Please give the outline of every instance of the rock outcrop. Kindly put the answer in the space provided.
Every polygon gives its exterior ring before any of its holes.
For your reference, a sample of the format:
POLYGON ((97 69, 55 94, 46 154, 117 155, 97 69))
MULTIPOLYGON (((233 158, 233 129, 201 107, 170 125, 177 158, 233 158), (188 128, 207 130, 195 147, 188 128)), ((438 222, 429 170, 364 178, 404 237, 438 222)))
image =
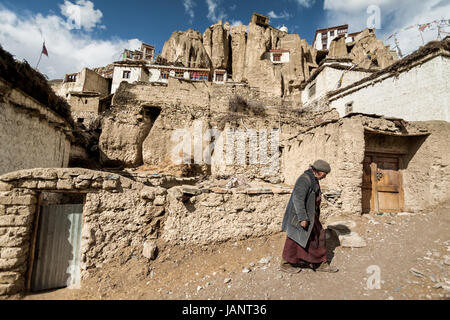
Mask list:
MULTIPOLYGON (((262 24, 252 18, 248 26, 243 25, 230 27, 228 21, 223 25, 221 21, 207 28, 203 35, 196 31, 190 29, 185 32, 179 31, 174 32, 169 40, 165 44, 161 56, 166 62, 191 67, 196 67, 227 70, 234 82, 246 82, 249 86, 257 88, 261 92, 274 97, 294 96, 299 93, 299 88, 304 81, 308 80, 314 70, 318 67, 318 51, 309 44, 297 34, 290 34, 275 28, 266 23, 262 24), (289 60, 282 63, 275 63, 271 61, 270 50, 284 50, 289 51, 289 60)), ((373 30, 367 29, 357 35, 353 43, 346 43, 346 37, 338 37, 331 42, 330 48, 326 57, 333 59, 350 59, 360 67, 367 69, 378 69, 387 67, 395 61, 389 46, 385 46, 381 40, 377 39, 373 30)), ((323 51, 319 60, 323 60, 327 51, 323 51)))
POLYGON ((385 46, 382 40, 376 38, 375 31, 371 29, 366 29, 355 37, 354 45, 349 55, 350 58, 360 67, 368 69, 373 68, 377 68, 381 69, 385 68, 396 62, 390 50, 389 46, 385 46))
POLYGON ((244 74, 245 66, 246 51, 247 39, 247 27, 243 25, 239 26, 234 26, 230 28, 231 47, 232 65, 232 71, 233 81, 241 82, 244 74))
POLYGON ((167 42, 165 43, 160 57, 170 64, 181 65, 185 67, 200 68, 211 68, 211 60, 203 44, 203 37, 200 32, 190 29, 185 32, 181 31, 175 31, 167 42))
POLYGON ((229 32, 222 26, 222 22, 209 27, 203 34, 203 43, 204 47, 210 58, 214 69, 228 69, 230 57, 229 32))

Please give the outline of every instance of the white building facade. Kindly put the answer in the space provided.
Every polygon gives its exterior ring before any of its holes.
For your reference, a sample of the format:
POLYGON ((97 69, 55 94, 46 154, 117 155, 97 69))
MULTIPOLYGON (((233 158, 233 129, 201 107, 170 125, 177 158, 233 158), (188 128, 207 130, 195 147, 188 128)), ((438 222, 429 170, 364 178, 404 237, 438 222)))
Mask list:
POLYGON ((450 123, 450 53, 442 48, 439 52, 423 57, 418 61, 412 61, 393 72, 385 72, 381 71, 354 86, 343 88, 328 98, 330 107, 336 109, 341 117, 351 113, 361 113, 382 115, 386 117, 402 118, 407 121, 419 121, 442 120, 450 123))
POLYGON ((355 38, 360 32, 348 34, 348 25, 347 25, 342 25, 328 28, 324 29, 320 29, 316 30, 316 33, 314 38, 313 47, 318 50, 329 50, 331 43, 336 37, 344 35, 346 40, 345 43, 349 43, 353 42, 355 38))
POLYGON ((114 66, 114 70, 112 82, 111 93, 114 94, 117 89, 120 85, 120 83, 124 81, 130 83, 138 81, 147 82, 149 81, 149 73, 148 69, 146 65, 142 63, 123 61, 125 62, 115 63, 114 66))
POLYGON ((302 92, 302 102, 304 106, 312 104, 324 98, 327 93, 336 90, 340 87, 345 87, 363 79, 373 73, 368 70, 366 71, 352 69, 352 63, 343 63, 331 62, 329 63, 325 63, 318 69, 315 72, 306 83, 302 92), (343 82, 340 82, 341 78, 343 82))

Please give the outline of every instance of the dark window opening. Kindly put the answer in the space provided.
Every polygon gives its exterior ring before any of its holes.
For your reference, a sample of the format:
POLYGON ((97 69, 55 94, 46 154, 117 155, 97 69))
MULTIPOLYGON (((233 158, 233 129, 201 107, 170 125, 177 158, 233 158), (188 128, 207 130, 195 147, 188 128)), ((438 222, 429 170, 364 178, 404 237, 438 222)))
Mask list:
POLYGON ((224 74, 216 74, 216 81, 219 82, 223 82, 224 80, 224 74))
POLYGON ((123 79, 129 79, 131 75, 131 71, 123 71, 123 79))

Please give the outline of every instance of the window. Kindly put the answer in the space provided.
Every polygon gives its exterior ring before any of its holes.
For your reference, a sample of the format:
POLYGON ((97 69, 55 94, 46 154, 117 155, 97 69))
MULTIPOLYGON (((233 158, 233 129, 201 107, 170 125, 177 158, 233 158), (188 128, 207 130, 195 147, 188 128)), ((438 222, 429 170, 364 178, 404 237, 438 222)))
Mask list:
POLYGON ((204 81, 208 81, 208 77, 209 78, 207 73, 197 72, 191 72, 190 74, 190 78, 191 80, 204 81))
POLYGON ((66 81, 64 82, 76 82, 77 75, 75 74, 71 74, 66 76, 66 81))
POLYGON ((168 79, 169 77, 169 71, 162 71, 161 74, 161 79, 168 79))
POLYGON ((332 38, 335 34, 335 31, 333 30, 334 31, 330 31, 330 35, 332 38))
POLYGON ((353 111, 353 101, 350 102, 345 104, 345 113, 346 115, 352 113, 353 111))
POLYGON ((220 73, 216 74, 216 82, 224 82, 224 74, 220 73))
POLYGON ((276 62, 280 62, 281 60, 281 56, 283 55, 279 54, 273 54, 273 61, 276 62))
POLYGON ((175 77, 178 78, 183 78, 184 76, 184 72, 182 71, 175 71, 175 77))
POLYGON ((123 71, 123 79, 130 79, 131 73, 131 71, 123 71))

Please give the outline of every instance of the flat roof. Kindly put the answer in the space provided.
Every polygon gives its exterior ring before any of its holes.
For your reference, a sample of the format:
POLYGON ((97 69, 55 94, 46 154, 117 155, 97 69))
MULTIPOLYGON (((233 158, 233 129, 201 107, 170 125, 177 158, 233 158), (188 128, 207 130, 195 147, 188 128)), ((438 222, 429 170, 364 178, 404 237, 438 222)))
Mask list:
POLYGON ((333 91, 328 94, 329 97, 335 96, 348 90, 359 86, 367 82, 370 82, 386 74, 392 76, 409 70, 412 64, 420 61, 423 63, 437 56, 442 55, 450 57, 450 36, 447 36, 444 40, 440 41, 431 41, 414 52, 400 60, 385 68, 375 72, 371 75, 360 80, 346 87, 333 91), (430 59, 424 59, 428 57, 430 59))
POLYGON ((210 69, 208 68, 195 68, 179 67, 173 66, 155 65, 148 65, 149 68, 158 68, 171 69, 178 70, 195 71, 208 71, 209 73, 210 69))

